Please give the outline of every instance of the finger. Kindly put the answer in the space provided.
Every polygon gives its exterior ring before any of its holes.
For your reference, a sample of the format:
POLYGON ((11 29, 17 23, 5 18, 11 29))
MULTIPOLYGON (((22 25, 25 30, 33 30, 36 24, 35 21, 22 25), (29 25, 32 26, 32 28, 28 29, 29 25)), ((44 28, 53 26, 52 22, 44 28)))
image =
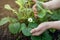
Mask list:
POLYGON ((33 33, 43 30, 45 30, 45 26, 41 24, 39 25, 38 26, 38 27, 31 30, 31 33, 33 33))
POLYGON ((42 34, 43 32, 43 30, 41 30, 41 31, 33 33, 32 35, 34 36, 38 36, 42 34))
POLYGON ((37 17, 37 13, 36 4, 32 7, 34 13, 35 19, 37 17))
POLYGON ((38 0, 33 0, 31 1, 36 2, 38 0))
POLYGON ((44 29, 42 29, 34 33, 32 33, 33 36, 37 36, 41 35, 44 31, 47 31, 44 29))
POLYGON ((34 14, 35 18, 39 16, 36 14, 34 14))
POLYGON ((38 30, 35 28, 31 30, 30 33, 34 33, 38 30))
POLYGON ((36 8, 36 4, 35 5, 34 3, 33 8, 36 8))
POLYGON ((34 8, 32 8, 34 13, 37 13, 37 9, 33 7, 34 8))
POLYGON ((29 32, 32 33, 32 34, 36 32, 40 31, 40 29, 36 28, 33 29, 29 32))

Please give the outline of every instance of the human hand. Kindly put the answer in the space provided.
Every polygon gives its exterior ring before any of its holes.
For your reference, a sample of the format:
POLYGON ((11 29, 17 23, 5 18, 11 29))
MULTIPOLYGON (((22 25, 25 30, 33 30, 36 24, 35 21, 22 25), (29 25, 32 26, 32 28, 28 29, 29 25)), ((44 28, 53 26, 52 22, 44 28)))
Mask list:
POLYGON ((37 11, 36 4, 34 4, 32 8, 34 13, 35 19, 37 16, 37 11))
POLYGON ((39 36, 40 35, 45 31, 50 28, 51 28, 49 24, 51 23, 49 22, 43 22, 45 23, 41 23, 38 27, 33 29, 30 31, 33 36, 39 36))
POLYGON ((31 0, 35 3, 32 8, 34 13, 35 19, 37 16, 37 14, 36 3, 37 0, 31 0))

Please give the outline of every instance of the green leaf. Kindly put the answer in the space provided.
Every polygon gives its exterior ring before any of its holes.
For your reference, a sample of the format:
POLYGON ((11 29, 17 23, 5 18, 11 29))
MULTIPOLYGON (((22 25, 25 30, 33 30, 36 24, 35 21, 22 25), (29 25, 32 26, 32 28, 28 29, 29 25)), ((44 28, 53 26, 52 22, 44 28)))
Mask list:
POLYGON ((31 40, 52 40, 52 37, 50 36, 48 31, 44 32, 41 36, 31 36, 31 40))
POLYGON ((19 21, 15 18, 9 18, 11 23, 15 23, 19 21))
POLYGON ((7 23, 8 21, 9 23, 9 18, 7 17, 3 18, 0 20, 0 26, 1 26, 7 23))
POLYGON ((25 23, 22 23, 21 26, 22 33, 26 36, 30 36, 31 35, 30 32, 31 28, 27 28, 25 23))
POLYGON ((49 10, 47 10, 48 13, 52 14, 54 13, 49 10))
POLYGON ((46 11, 45 10, 41 10, 43 11, 38 12, 38 17, 40 18, 44 18, 45 14, 46 16, 46 11))
POLYGON ((52 40, 52 37, 50 36, 48 31, 45 31, 42 35, 42 40, 52 40))
POLYGON ((51 19, 56 20, 60 20, 60 10, 53 10, 53 14, 49 17, 51 17, 51 19))
POLYGON ((39 25, 36 23, 32 23, 32 22, 28 24, 28 27, 33 28, 35 28, 39 25))
POLYGON ((50 29, 49 28, 50 32, 54 33, 56 30, 57 29, 50 29))
POLYGON ((41 37, 39 36, 31 36, 31 40, 41 40, 41 37))
POLYGON ((30 34, 31 28, 26 28, 22 30, 22 33, 26 36, 31 36, 31 32, 30 34))
POLYGON ((4 8, 8 10, 12 10, 12 9, 9 4, 5 4, 4 8))
POLYGON ((16 1, 15 1, 21 8, 25 6, 24 5, 26 1, 27 0, 18 0, 16 1))
POLYGON ((42 2, 37 1, 36 3, 38 12, 38 16, 39 18, 43 18, 46 14, 46 10, 42 7, 42 2))
POLYGON ((28 8, 26 9, 27 13, 26 13, 28 17, 30 17, 32 12, 32 9, 30 8, 28 8))
POLYGON ((8 26, 10 32, 13 34, 15 34, 19 33, 20 27, 20 23, 19 22, 17 23, 13 23, 9 24, 9 28, 8 26))
POLYGON ((24 23, 22 23, 21 26, 21 30, 25 29, 26 28, 26 24, 24 23))

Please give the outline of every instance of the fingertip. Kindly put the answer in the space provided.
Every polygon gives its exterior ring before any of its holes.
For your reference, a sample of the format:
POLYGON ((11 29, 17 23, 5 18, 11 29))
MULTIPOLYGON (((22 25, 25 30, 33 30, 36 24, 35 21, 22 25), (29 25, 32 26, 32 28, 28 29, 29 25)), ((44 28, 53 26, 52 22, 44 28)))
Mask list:
POLYGON ((32 30, 29 32, 32 33, 32 30))
POLYGON ((29 32, 32 33, 33 33, 33 29, 29 32))
POLYGON ((33 34, 35 31, 35 29, 33 29, 29 32, 33 34))

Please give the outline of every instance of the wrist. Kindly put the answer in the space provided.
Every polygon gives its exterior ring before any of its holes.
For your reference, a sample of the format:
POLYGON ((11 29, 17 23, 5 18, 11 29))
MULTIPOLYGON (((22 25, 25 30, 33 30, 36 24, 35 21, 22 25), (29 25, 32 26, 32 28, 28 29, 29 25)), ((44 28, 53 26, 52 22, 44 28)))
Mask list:
POLYGON ((47 29, 53 28, 53 26, 54 22, 44 22, 45 25, 47 29))
POLYGON ((55 28, 56 25, 57 27, 56 23, 57 25, 57 21, 54 21, 46 23, 48 24, 48 28, 55 28))
POLYGON ((53 9, 60 8, 60 4, 59 6, 60 1, 56 0, 51 0, 53 1, 46 2, 42 4, 44 8, 49 9, 53 9))
POLYGON ((52 28, 51 23, 53 22, 44 22, 40 24, 44 25, 42 26, 45 27, 47 29, 48 29, 52 28))

